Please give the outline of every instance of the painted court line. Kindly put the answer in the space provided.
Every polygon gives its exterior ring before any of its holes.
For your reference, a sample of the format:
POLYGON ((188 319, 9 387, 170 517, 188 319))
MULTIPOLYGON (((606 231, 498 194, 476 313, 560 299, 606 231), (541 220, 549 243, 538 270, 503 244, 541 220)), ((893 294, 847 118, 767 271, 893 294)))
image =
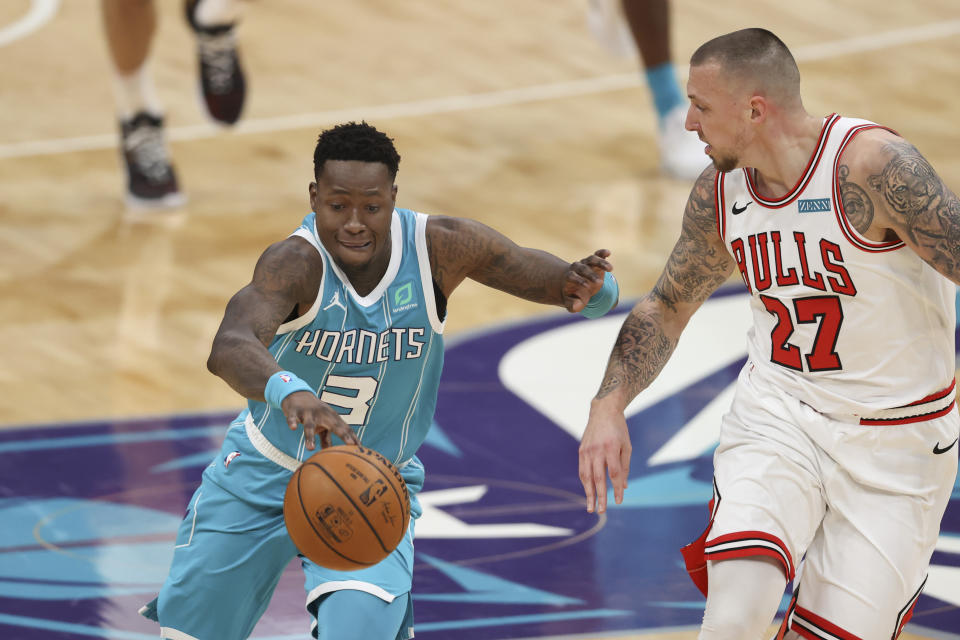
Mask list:
MULTIPOLYGON (((277 117, 245 120, 231 131, 236 135, 252 134, 321 127, 347 120, 364 119, 372 120, 414 117, 532 103, 540 101, 576 97, 632 88, 642 85, 639 73, 625 73, 585 79, 474 94, 444 97, 389 104, 362 106, 277 117)), ((794 53, 798 62, 809 62, 939 39, 960 33, 960 20, 951 20, 795 48, 794 53)), ((0 144, 0 159, 48 155, 115 148, 117 141, 116 133, 0 144)), ((199 140, 223 135, 223 127, 205 124, 171 128, 167 132, 168 139, 175 141, 199 140)))

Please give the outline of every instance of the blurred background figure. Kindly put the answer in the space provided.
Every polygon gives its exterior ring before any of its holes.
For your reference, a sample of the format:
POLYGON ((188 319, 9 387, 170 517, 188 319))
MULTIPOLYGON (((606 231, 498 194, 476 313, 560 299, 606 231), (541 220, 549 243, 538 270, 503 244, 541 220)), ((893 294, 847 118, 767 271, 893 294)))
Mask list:
POLYGON ((708 163, 703 144, 695 133, 685 130, 684 125, 688 103, 685 90, 679 84, 670 49, 669 0, 589 0, 587 19, 590 32, 614 54, 625 57, 639 55, 643 64, 645 77, 657 115, 657 137, 662 169, 668 176, 684 179, 695 179, 708 163))
MULTIPOLYGON (((150 51, 156 28, 156 10, 153 0, 102 0, 101 5, 108 48, 115 75, 116 100, 121 136, 122 156, 126 178, 125 202, 132 210, 176 207, 184 204, 186 199, 180 188, 165 139, 163 109, 154 87, 149 66, 150 51)), ((186 19, 196 38, 200 90, 206 112, 217 124, 232 125, 240 118, 246 92, 245 79, 238 55, 235 31, 238 15, 235 0, 184 0, 186 19)))

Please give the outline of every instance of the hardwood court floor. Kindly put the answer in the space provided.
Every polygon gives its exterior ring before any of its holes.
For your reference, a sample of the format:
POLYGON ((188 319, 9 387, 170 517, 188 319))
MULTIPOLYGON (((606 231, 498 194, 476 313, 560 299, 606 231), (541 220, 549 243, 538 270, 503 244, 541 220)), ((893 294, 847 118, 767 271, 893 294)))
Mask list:
MULTIPOLYGON (((393 136, 402 155, 398 205, 422 211, 472 217, 504 231, 520 244, 536 246, 573 260, 599 247, 611 248, 625 299, 649 289, 675 239, 689 183, 660 176, 650 102, 635 60, 613 57, 587 33, 584 0, 376 1, 345 3, 281 0, 245 2, 241 41, 250 84, 249 102, 241 126, 227 131, 206 123, 197 104, 193 44, 176 1, 159 2, 160 22, 151 65, 167 115, 172 152, 190 203, 180 211, 134 217, 123 210, 110 72, 95 0, 61 2, 49 21, 21 38, 0 43, 0 426, 220 410, 237 406, 237 395, 205 371, 206 353, 228 297, 247 282, 260 250, 291 232, 306 211, 313 143, 320 129, 348 119, 367 119, 393 136)), ((893 3, 809 1, 801 3, 686 0, 673 5, 674 50, 680 67, 700 41, 734 29, 760 24, 778 33, 798 55, 807 110, 864 117, 892 126, 917 145, 953 189, 960 189, 960 129, 956 128, 960 11, 953 0, 893 3)), ((448 334, 543 313, 543 308, 467 283, 452 296, 448 334)), ((39 3, 17 0, 0 5, 0 25, 12 24, 39 3)), ((644 637, 681 640, 696 634, 680 632, 644 637)))

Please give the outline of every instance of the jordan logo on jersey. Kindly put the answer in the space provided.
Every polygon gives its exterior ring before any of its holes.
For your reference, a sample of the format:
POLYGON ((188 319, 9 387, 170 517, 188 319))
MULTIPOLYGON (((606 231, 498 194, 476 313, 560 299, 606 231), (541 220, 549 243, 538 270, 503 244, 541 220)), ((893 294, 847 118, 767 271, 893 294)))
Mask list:
POLYGON ((329 303, 322 309, 325 311, 335 306, 339 307, 344 310, 346 310, 345 305, 340 301, 339 294, 339 290, 335 290, 333 295, 329 303))

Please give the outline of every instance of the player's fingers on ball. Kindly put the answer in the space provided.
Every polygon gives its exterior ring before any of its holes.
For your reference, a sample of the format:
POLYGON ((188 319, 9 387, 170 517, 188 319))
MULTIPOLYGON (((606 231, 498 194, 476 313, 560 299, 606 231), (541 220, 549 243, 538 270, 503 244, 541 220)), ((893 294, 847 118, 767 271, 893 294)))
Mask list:
POLYGON ((315 450, 316 426, 313 421, 308 421, 304 423, 304 431, 305 445, 308 450, 315 450))
POLYGON ((327 448, 332 446, 332 439, 330 431, 325 429, 321 429, 319 434, 321 442, 321 448, 327 448))

